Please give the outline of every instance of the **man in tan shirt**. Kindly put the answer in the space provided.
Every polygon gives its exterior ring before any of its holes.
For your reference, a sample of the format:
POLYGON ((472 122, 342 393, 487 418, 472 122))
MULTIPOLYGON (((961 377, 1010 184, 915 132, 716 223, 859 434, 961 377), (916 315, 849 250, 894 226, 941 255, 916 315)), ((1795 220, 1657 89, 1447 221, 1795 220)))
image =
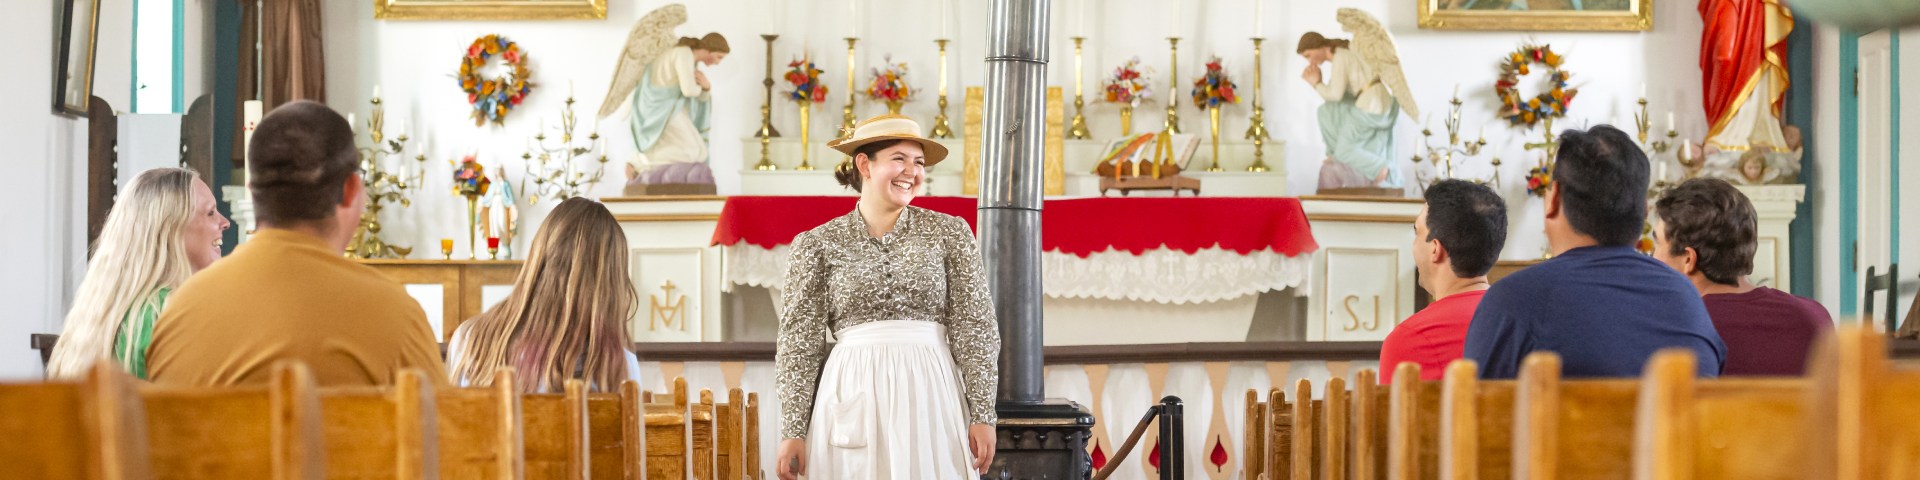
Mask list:
POLYGON ((364 209, 364 194, 351 127, 339 114, 318 103, 299 101, 275 109, 259 123, 251 144, 250 187, 260 231, 229 257, 194 276, 173 295, 157 324, 148 354, 151 380, 161 384, 216 386, 266 383, 273 363, 284 360, 305 362, 321 385, 392 385, 397 368, 421 368, 432 378, 445 380, 445 369, 423 311, 401 286, 342 255, 364 209))

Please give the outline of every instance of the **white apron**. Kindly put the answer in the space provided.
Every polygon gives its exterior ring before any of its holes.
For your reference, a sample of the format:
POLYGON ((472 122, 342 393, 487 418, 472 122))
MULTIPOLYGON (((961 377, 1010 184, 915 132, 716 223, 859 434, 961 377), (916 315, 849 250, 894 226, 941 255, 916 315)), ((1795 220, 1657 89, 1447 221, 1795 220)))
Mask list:
POLYGON ((872 322, 850 327, 834 334, 838 339, 821 372, 807 439, 807 477, 813 479, 943 479, 980 478, 972 469, 968 443, 968 428, 960 383, 943 326, 935 322, 894 320, 872 322))

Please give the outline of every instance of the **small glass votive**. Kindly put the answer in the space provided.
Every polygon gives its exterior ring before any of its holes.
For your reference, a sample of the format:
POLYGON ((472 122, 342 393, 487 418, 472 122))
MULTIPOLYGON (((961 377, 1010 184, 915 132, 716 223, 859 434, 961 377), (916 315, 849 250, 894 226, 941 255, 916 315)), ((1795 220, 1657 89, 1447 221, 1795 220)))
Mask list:
POLYGON ((454 240, 449 238, 440 239, 441 252, 443 255, 443 260, 451 260, 451 255, 453 254, 454 244, 454 240))
POLYGON ((500 240, 498 237, 487 237, 487 244, 490 260, 498 260, 497 256, 500 240))

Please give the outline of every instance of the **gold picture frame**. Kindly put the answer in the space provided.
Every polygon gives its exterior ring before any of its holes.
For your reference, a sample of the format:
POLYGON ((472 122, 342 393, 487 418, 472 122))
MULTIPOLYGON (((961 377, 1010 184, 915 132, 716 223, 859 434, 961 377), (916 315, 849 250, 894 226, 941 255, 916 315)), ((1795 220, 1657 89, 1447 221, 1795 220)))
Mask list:
POLYGON ((1652 12, 1654 0, 1413 0, 1418 2, 1418 27, 1424 29, 1460 30, 1565 31, 1651 31, 1653 23, 1652 12), (1499 7, 1522 1, 1537 3, 1563 3, 1579 5, 1598 4, 1598 8, 1581 10, 1571 9, 1536 10, 1530 11, 1495 8, 1485 9, 1464 7, 1476 3, 1483 7, 1499 7))
POLYGON ((374 0, 374 18, 385 20, 597 20, 607 18, 607 0, 374 0))

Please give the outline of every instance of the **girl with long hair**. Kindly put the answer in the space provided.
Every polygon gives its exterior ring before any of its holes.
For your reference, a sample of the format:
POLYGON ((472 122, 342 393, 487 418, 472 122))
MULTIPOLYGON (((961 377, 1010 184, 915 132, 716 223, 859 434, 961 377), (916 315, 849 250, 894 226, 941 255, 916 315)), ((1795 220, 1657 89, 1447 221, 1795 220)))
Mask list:
POLYGON ((156 321, 168 295, 195 273, 222 257, 222 232, 232 225, 219 211, 211 189, 190 169, 160 168, 142 172, 121 192, 96 241, 89 264, 48 366, 49 379, 73 379, 82 377, 93 362, 106 358, 116 362, 138 378, 147 379, 146 352, 156 321))
POLYGON ((496 367, 515 367, 521 381, 520 390, 531 393, 558 391, 567 379, 584 379, 594 391, 613 391, 622 380, 638 378, 638 368, 625 327, 637 307, 638 299, 629 279, 627 243, 623 230, 607 208, 596 201, 576 197, 565 200, 545 218, 531 244, 527 259, 516 277, 509 297, 458 327, 448 343, 447 366, 453 382, 460 385, 489 386, 496 367))

